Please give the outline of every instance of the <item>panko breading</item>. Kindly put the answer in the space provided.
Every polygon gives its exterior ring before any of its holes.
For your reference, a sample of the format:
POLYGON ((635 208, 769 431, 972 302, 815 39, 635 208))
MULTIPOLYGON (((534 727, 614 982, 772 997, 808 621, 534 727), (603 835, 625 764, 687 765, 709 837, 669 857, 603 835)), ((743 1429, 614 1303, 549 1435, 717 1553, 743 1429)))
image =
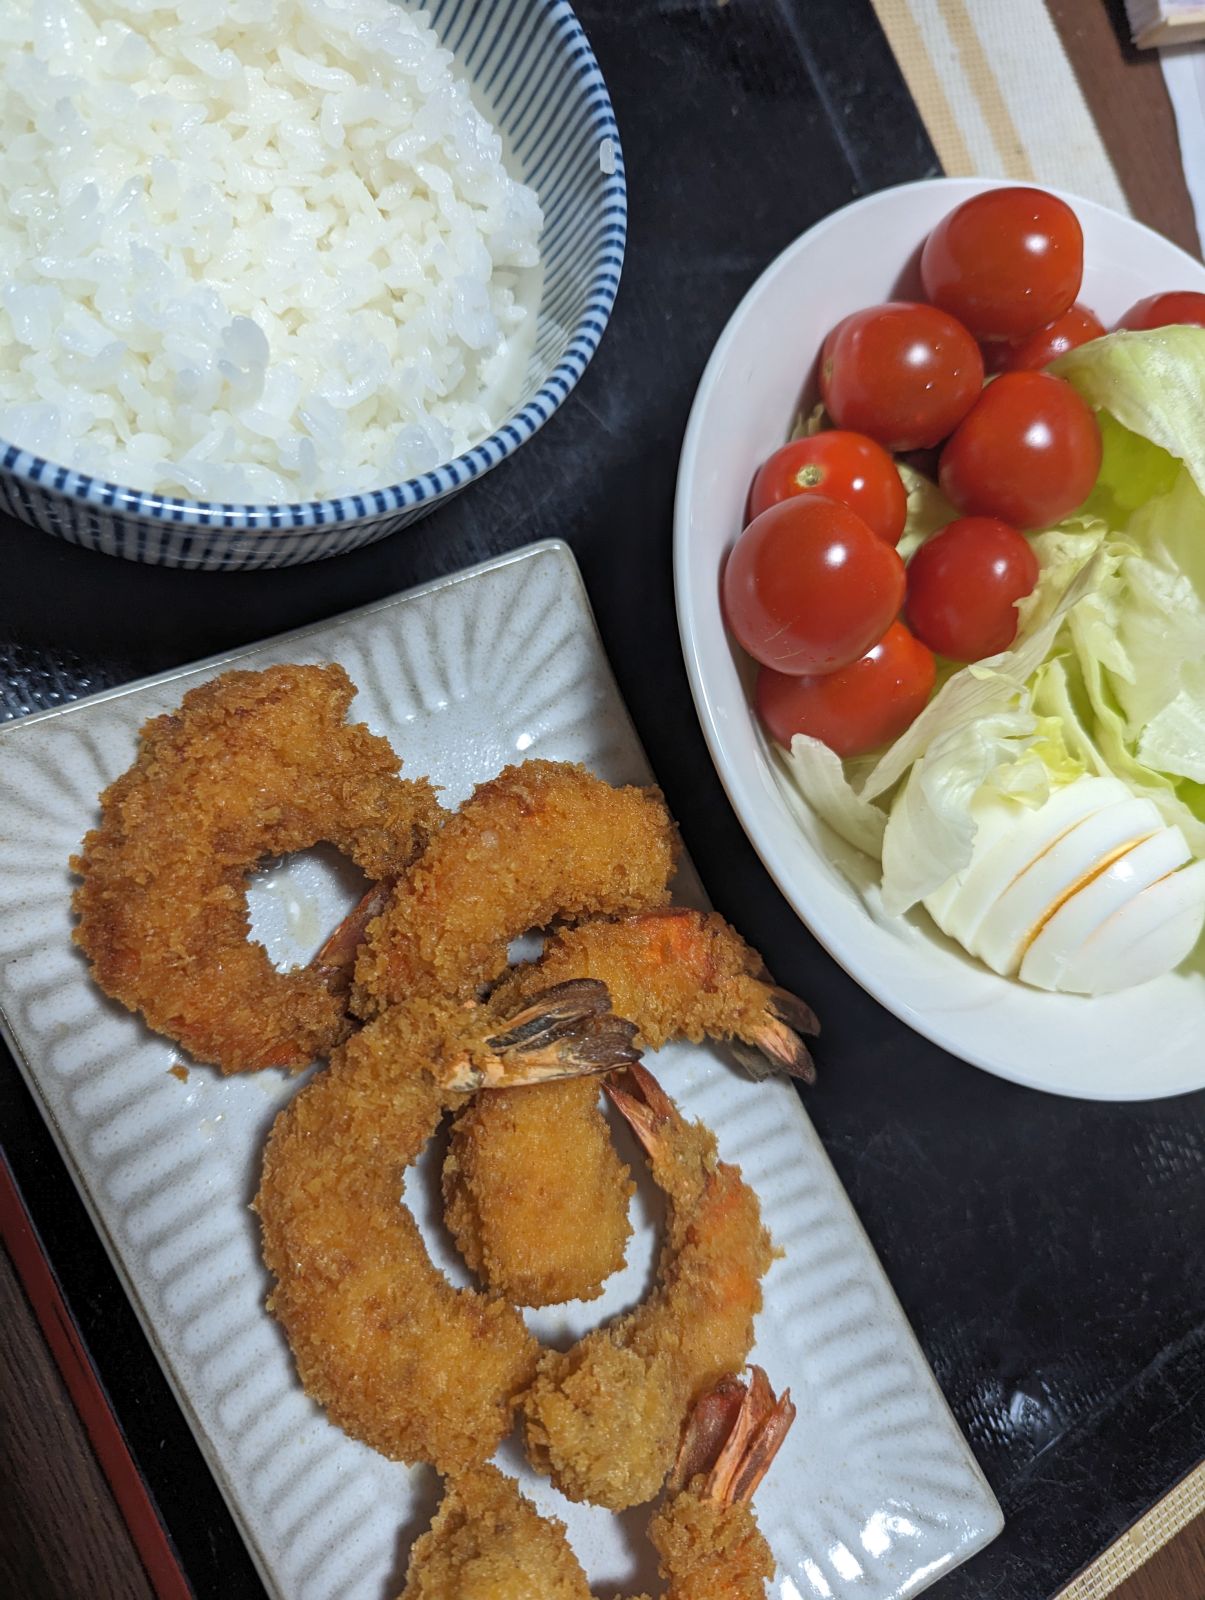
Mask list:
POLYGON ((586 1578, 566 1540, 564 1523, 541 1515, 532 1503, 519 1493, 516 1483, 488 1464, 451 1479, 432 1525, 415 1543, 410 1554, 406 1585, 399 1600, 592 1600, 586 1578))
MULTIPOLYGON (((489 1288, 523 1305, 543 1305, 597 1297, 607 1276, 621 1265, 627 1238, 628 1173, 614 1151, 592 1081, 568 1080, 555 1084, 478 1096, 455 1120, 444 1172, 445 1218, 466 1262, 489 1288)), ((636 1024, 640 1046, 656 1050, 673 1038, 736 1038, 765 1057, 766 1068, 810 1074, 810 1056, 791 1024, 815 1032, 815 1019, 803 1004, 770 984, 761 959, 719 915, 678 908, 651 911, 616 920, 596 920, 559 932, 549 940, 539 962, 512 969, 494 992, 497 1003, 513 1003, 547 983, 587 977, 606 983, 614 1010, 636 1024)))
POLYGON ((452 1286, 430 1260, 417 1225, 401 1198, 406 1172, 428 1141, 446 1108, 477 1087, 606 1070, 634 1060, 630 1026, 609 1015, 605 988, 590 982, 556 986, 514 1014, 452 1001, 417 1001, 391 1009, 349 1040, 278 1116, 269 1137, 255 1208, 260 1216, 264 1260, 276 1283, 268 1304, 285 1329, 303 1386, 345 1431, 392 1458, 459 1471, 488 1459, 510 1428, 517 1394, 533 1375, 539 1348, 516 1309, 501 1300, 452 1286))
POLYGON ((659 793, 653 789, 614 788, 579 765, 536 760, 508 768, 479 787, 447 823, 397 889, 384 913, 370 925, 356 965, 352 1008, 367 1018, 414 995, 468 993, 505 970, 509 942, 529 929, 545 927, 554 920, 623 913, 665 904, 677 850, 676 832, 659 793))
POLYGON ((329 841, 375 879, 398 874, 418 855, 443 819, 430 784, 398 777, 399 760, 385 739, 345 721, 355 690, 341 666, 273 666, 261 672, 229 672, 187 693, 177 713, 153 719, 143 728, 136 762, 101 795, 102 824, 88 835, 71 867, 83 880, 74 895, 75 941, 85 950, 98 985, 200 1061, 233 1073, 271 1067, 300 1068, 329 1051, 348 1031, 343 1002, 317 970, 276 971, 263 947, 251 939, 245 880, 260 861, 329 841))
POLYGON ((675 1038, 699 1043, 708 1038, 741 1042, 765 1058, 761 1071, 783 1071, 810 1081, 815 1076, 809 1054, 798 1033, 818 1033, 818 1023, 808 1006, 773 983, 761 958, 721 916, 679 906, 584 922, 556 933, 547 943, 539 961, 510 969, 496 990, 498 1000, 522 997, 533 987, 574 978, 596 978, 608 987, 614 1012, 636 1023, 641 1048, 656 1051, 675 1038))
POLYGON ((598 1297, 607 1278, 622 1266, 629 1236, 628 1203, 635 1188, 628 1169, 615 1152, 607 1122, 598 1108, 600 1089, 594 1080, 585 1078, 481 1094, 456 1118, 443 1171, 446 1222, 467 1264, 491 1290, 520 1305, 547 1305, 598 1297))
POLYGON ((545 1351, 534 1383, 523 1401, 525 1438, 530 1462, 572 1500, 587 1500, 618 1511, 654 1498, 665 1481, 691 1404, 725 1375, 742 1367, 753 1341, 753 1317, 762 1306, 761 1282, 774 1256, 756 1198, 735 1167, 719 1161, 714 1135, 700 1123, 687 1123, 648 1072, 636 1066, 606 1086, 648 1152, 654 1180, 667 1196, 669 1213, 654 1291, 638 1306, 564 1351, 545 1351))
MULTIPOLYGON (((662 1600, 764 1600, 766 1583, 774 1576, 774 1559, 748 1504, 795 1418, 788 1393, 776 1401, 761 1370, 754 1367, 749 1387, 728 1378, 702 1398, 686 1428, 665 1505, 651 1521, 649 1535, 668 1586, 662 1600)), ((567 1543, 562 1522, 541 1515, 514 1482, 489 1466, 452 1478, 431 1527, 413 1546, 401 1600, 592 1600, 586 1577, 567 1543)))

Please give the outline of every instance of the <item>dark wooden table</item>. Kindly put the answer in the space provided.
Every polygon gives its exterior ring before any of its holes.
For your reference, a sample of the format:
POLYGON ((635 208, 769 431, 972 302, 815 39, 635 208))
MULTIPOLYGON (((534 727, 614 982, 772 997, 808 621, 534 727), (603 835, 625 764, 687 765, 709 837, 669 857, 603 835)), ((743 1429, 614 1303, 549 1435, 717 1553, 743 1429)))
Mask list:
MULTIPOLYGON (((75 690, 245 641, 373 597, 535 536, 564 532, 578 547, 620 681, 717 901, 769 950, 789 927, 731 819, 707 809, 722 805, 693 727, 682 731, 681 668, 668 607, 668 555, 664 541, 648 550, 641 580, 617 570, 605 536, 582 541, 598 483, 588 470, 574 483, 558 471, 556 453, 568 416, 528 449, 559 509, 550 521, 545 495, 510 501, 486 486, 455 508, 387 545, 328 565, 321 586, 297 573, 276 574, 277 583, 193 579, 191 592, 205 597, 166 620, 150 614, 147 597, 179 593, 167 575, 148 576, 0 525, 10 550, 7 590, 0 588, 0 640, 7 672, 63 672, 75 690), (645 587, 664 636, 649 641, 645 587), (658 685, 667 681, 678 696, 667 717, 658 685), (507 524, 490 529, 491 510, 507 524)), ((637 299, 634 282, 648 270, 660 211, 702 199, 675 199, 673 162, 654 160, 651 141, 660 74, 680 72, 721 40, 708 6, 659 4, 662 41, 673 36, 664 18, 674 11, 682 55, 641 65, 619 60, 619 33, 600 4, 578 7, 612 55, 603 57, 625 130, 644 108, 645 165, 632 163, 634 240, 616 324, 573 406, 589 407, 608 437, 600 440, 600 471, 626 471, 611 434, 624 431, 622 362, 646 342, 678 337, 701 359, 719 328, 716 317, 782 243, 811 219, 808 175, 733 199, 735 162, 717 142, 740 139, 741 123, 717 131, 703 113, 688 127, 666 120, 663 138, 711 165, 730 215, 714 219, 708 295, 688 259, 656 276, 657 294, 637 299), (731 280, 717 297, 716 273, 731 280)), ((18 1280, 0 1252, 0 1595, 144 1597, 154 1592, 18 1280)), ((741 57, 723 65, 739 92, 783 107, 746 113, 780 158, 848 172, 821 196, 827 209, 856 193, 933 169, 865 0, 788 0, 764 7, 769 23, 745 28, 741 57), (831 115, 846 118, 842 144, 824 133, 831 115), (793 39, 799 55, 783 61, 781 38, 793 39)), ((100 1366, 202 1593, 253 1594, 210 1486, 154 1370, 93 1241, 70 1272, 70 1308, 105 1356, 100 1366)), ((1049 0, 1135 212, 1190 249, 1197 244, 1167 102, 1155 60, 1131 58, 1117 43, 1121 0, 1049 0)), ((923 1269, 891 1234, 890 1211, 901 1186, 869 1187, 837 1105, 819 1100, 816 1118, 953 1401, 997 1484, 1008 1455, 977 1434, 954 1350, 924 1313, 923 1269)), ((66 1260, 87 1226, 19 1089, 10 1084, 0 1096, 0 1126, 56 1260, 66 1260)), ((1042 1565, 1043 1520, 1021 1472, 1005 1508, 1036 1530, 978 1583, 975 1564, 933 1592, 957 1600, 1039 1600, 1024 1574, 1057 1569, 1057 1557, 1042 1565)), ((861 1001, 851 985, 811 951, 779 960, 821 977, 854 1093, 876 1091, 873 1074, 856 1066, 856 1041, 842 1038, 842 1015, 870 1019, 869 1054, 888 1065, 911 1037, 861 1001)), ((1204 1600, 1205 1540, 1199 1527, 1123 1589, 1124 1600, 1204 1600)), ((1086 1508, 1109 1492, 1135 1516, 1155 1496, 1141 1485, 1157 1479, 1157 1451, 1150 1473, 1116 1488, 1112 1455, 1093 1486, 1079 1464, 1042 1493, 1086 1508)), ((628 459, 634 482, 619 512, 663 528, 668 524, 668 478, 633 440, 628 459)), ((974 1118, 1000 1086, 977 1093, 956 1064, 929 1073, 974 1118)), ((675 451, 683 415, 678 399, 645 420, 659 451, 675 451)), ((66 1315, 41 1299, 53 1333, 66 1315)), ((121 1439, 113 1433, 101 1445, 120 1456, 121 1439)), ((1114 1509, 1113 1531, 1128 1518, 1114 1509)))

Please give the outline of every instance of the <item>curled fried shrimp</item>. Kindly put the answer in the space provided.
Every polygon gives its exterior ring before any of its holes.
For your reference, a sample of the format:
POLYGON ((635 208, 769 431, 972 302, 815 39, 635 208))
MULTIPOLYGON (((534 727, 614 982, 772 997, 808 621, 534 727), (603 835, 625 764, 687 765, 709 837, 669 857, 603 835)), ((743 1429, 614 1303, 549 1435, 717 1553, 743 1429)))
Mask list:
MULTIPOLYGON (((606 1278, 622 1265, 629 1229, 630 1175, 613 1148, 595 1082, 577 1079, 483 1095, 467 1105, 454 1122, 444 1173, 445 1218, 466 1262, 489 1288, 521 1305, 544 1305, 598 1297, 606 1278)), ((513 969, 494 992, 500 1003, 518 1001, 545 983, 590 976, 607 985, 615 1011, 635 1023, 641 1048, 656 1049, 676 1037, 737 1039, 770 1070, 788 1070, 801 1077, 814 1077, 809 1051, 795 1030, 817 1031, 816 1019, 801 1001, 772 985, 759 958, 719 915, 674 908, 582 924, 550 938, 540 962, 513 969)))
POLYGON ((384 739, 345 721, 355 690, 341 666, 275 666, 259 672, 231 672, 188 692, 177 712, 151 720, 142 730, 136 762, 101 795, 102 824, 88 835, 72 865, 83 881, 74 893, 75 939, 89 957, 96 982, 109 994, 186 1049, 194 1059, 231 1072, 305 1065, 334 1046, 348 1031, 344 1003, 321 970, 276 971, 262 945, 251 940, 245 881, 259 861, 329 841, 376 879, 399 873, 421 851, 442 817, 430 784, 398 778, 398 758, 384 739))
POLYGON ((514 1308, 496 1298, 453 1288, 431 1262, 414 1219, 400 1200, 405 1176, 450 1104, 478 1088, 612 1068, 634 1058, 630 1026, 608 1014, 605 988, 591 982, 554 987, 513 1013, 424 999, 393 1008, 348 1041, 277 1118, 268 1141, 255 1208, 260 1216, 265 1261, 276 1282, 268 1305, 284 1327, 303 1385, 342 1429, 392 1458, 459 1470, 488 1458, 511 1427, 516 1394, 533 1374, 539 1349, 514 1308))
POLYGON ((662 1487, 691 1404, 725 1374, 742 1367, 753 1341, 753 1319, 762 1302, 760 1283, 774 1255, 755 1197, 735 1166, 719 1161, 713 1134, 701 1124, 688 1124, 648 1072, 635 1066, 605 1086, 649 1155, 653 1177, 669 1201, 666 1234, 657 1269, 658 1286, 642 1304, 580 1340, 566 1352, 547 1351, 523 1403, 525 1437, 529 1461, 572 1500, 588 1500, 618 1511, 651 1499, 662 1487))
POLYGON ((403 879, 382 915, 369 925, 356 965, 351 1005, 363 1017, 416 995, 467 994, 505 970, 508 942, 529 929, 546 926, 555 919, 615 914, 665 904, 677 846, 675 830, 658 791, 612 787, 578 765, 530 760, 479 786, 433 840, 423 857, 403 879))
MULTIPOLYGON (((665 1506, 652 1521, 648 1534, 660 1558, 660 1575, 669 1583, 663 1600, 765 1600, 765 1583, 774 1576, 773 1557, 748 1504, 796 1416, 788 1392, 776 1401, 762 1370, 754 1367, 749 1387, 730 1377, 701 1399, 686 1428, 665 1506)), ((413 1545, 402 1600, 583 1600, 592 1600, 587 1579, 566 1541, 563 1523, 541 1515, 512 1480, 487 1465, 450 1481, 431 1528, 413 1545)))
POLYGON ((642 1049, 657 1050, 674 1038, 699 1043, 705 1038, 739 1041, 762 1058, 757 1076, 777 1070, 814 1082, 814 1068, 800 1033, 818 1033, 818 1024, 808 1005, 772 983, 761 959, 721 916, 675 906, 607 920, 597 919, 560 931, 549 940, 539 961, 511 969, 495 993, 509 999, 529 992, 534 982, 564 981, 568 977, 594 977, 607 985, 615 1012, 636 1023, 642 1049))

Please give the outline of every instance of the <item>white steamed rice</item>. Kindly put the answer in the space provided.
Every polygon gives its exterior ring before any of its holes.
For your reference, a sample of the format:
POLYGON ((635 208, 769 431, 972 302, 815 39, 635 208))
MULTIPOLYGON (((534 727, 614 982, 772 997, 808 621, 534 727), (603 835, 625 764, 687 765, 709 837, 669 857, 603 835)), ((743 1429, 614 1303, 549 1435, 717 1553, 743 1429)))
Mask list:
POLYGON ((517 291, 537 266, 541 214, 536 195, 505 172, 500 135, 478 112, 424 16, 385 0, 0 0, 0 436, 59 463, 139 488, 220 501, 285 501, 379 487, 429 469, 491 431, 512 396, 503 392, 532 319, 517 291))

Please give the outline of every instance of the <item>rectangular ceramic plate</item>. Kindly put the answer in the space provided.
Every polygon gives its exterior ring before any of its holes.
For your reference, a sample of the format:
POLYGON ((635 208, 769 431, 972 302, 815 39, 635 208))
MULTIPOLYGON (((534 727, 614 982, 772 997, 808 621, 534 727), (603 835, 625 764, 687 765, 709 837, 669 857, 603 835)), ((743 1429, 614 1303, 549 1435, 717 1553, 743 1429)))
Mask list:
MULTIPOLYGON (((575 562, 565 546, 546 543, 264 645, 31 717, 0 733, 0 1021, 272 1594, 282 1600, 390 1600, 401 1588, 409 1543, 427 1524, 440 1489, 432 1472, 391 1463, 339 1433, 299 1388, 282 1335, 263 1307, 267 1287, 250 1202, 267 1128, 298 1082, 275 1073, 230 1079, 193 1067, 184 1083, 169 1072, 178 1053, 94 987, 71 936, 69 857, 97 816, 97 793, 131 763, 142 722, 176 705, 187 688, 232 665, 254 668, 281 661, 342 662, 360 689, 352 713, 392 741, 410 773, 429 773, 453 805, 508 763, 536 756, 585 762, 612 782, 653 779, 610 672, 575 562)), ((749 1082, 717 1050, 675 1045, 649 1060, 687 1112, 717 1130, 722 1156, 743 1166, 782 1255, 770 1271, 754 1354, 777 1389, 790 1385, 800 1416, 756 1503, 780 1567, 771 1592, 782 1600, 882 1600, 916 1593, 987 1543, 1001 1529, 1001 1516, 791 1085, 749 1082)), ((354 893, 331 860, 315 852, 260 875, 251 894, 255 927, 278 961, 306 959, 354 893)), ((657 1586, 639 1511, 620 1518, 568 1503, 525 1470, 513 1442, 502 1455, 541 1507, 562 1517, 596 1588, 657 1586)), ((539 1336, 562 1343, 643 1296, 656 1250, 656 1197, 640 1190, 628 1263, 599 1301, 529 1314, 539 1336)), ((459 1283, 465 1272, 431 1228, 439 1150, 432 1148, 406 1188, 438 1260, 459 1283)), ((687 867, 681 886, 686 899, 699 894, 687 867)), ((643 1167, 629 1142, 622 1151, 638 1173, 643 1167)))

